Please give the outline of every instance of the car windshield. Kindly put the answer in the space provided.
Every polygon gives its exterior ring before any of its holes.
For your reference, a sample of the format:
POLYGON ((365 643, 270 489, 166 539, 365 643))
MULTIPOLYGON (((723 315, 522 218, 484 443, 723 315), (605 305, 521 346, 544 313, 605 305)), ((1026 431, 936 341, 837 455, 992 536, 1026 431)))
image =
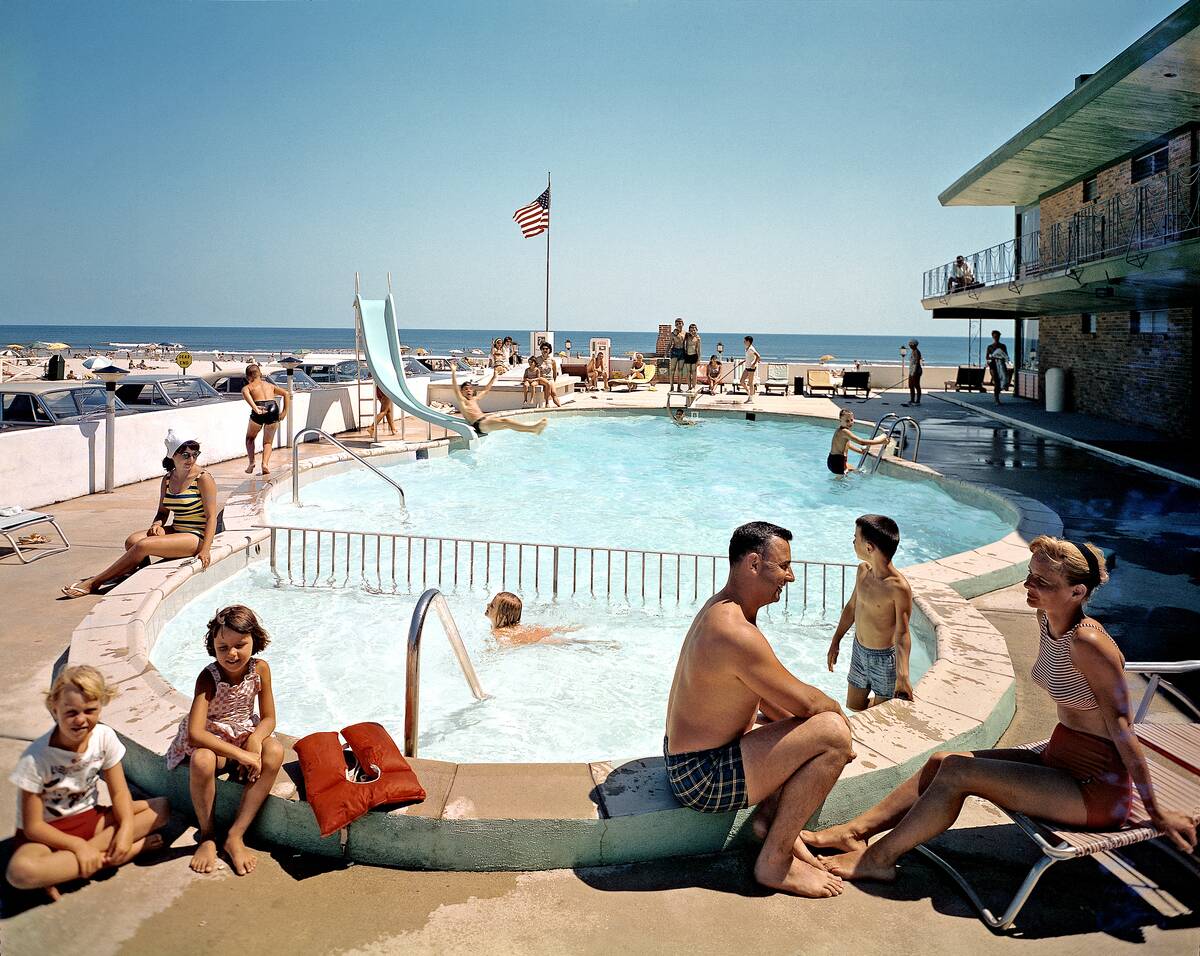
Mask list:
MULTIPOLYGON (((105 390, 101 388, 85 388, 75 390, 75 396, 83 415, 105 411, 105 390)), ((115 409, 119 411, 124 410, 126 407, 119 397, 114 396, 115 409)))
POLYGON ((178 404, 217 397, 215 390, 199 379, 187 380, 180 380, 161 381, 160 386, 173 403, 178 404))
MULTIPOLYGON (((321 385, 303 371, 296 369, 293 375, 293 391, 311 391, 320 389, 321 385)), ((271 382, 282 387, 287 388, 287 375, 285 370, 280 370, 270 374, 268 377, 271 382)))

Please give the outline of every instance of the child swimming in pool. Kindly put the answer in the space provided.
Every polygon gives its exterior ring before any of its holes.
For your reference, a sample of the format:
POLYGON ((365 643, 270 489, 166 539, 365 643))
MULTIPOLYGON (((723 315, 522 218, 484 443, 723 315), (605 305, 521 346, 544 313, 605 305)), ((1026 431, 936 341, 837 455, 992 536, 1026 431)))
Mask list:
POLYGON ((189 867, 198 874, 212 872, 217 862, 215 819, 216 774, 229 766, 244 786, 236 817, 226 833, 224 847, 236 875, 245 875, 256 869, 257 857, 244 845, 243 836, 268 797, 284 758, 283 745, 272 735, 276 722, 270 667, 256 656, 271 640, 253 610, 239 604, 221 609, 208 623, 205 644, 208 654, 217 659, 200 672, 195 684, 195 694, 188 716, 183 719, 166 756, 168 770, 188 761, 192 802, 198 822, 197 847, 189 867))
POLYGON ((855 435, 852 431, 855 419, 853 412, 844 408, 839 415, 839 426, 834 433, 829 454, 827 458, 827 467, 831 473, 841 476, 855 469, 847 461, 848 447, 853 446, 855 450, 864 450, 868 447, 883 445, 888 442, 887 436, 880 436, 876 439, 864 440, 855 435))
POLYGON ((484 613, 491 623, 493 635, 504 644, 515 646, 537 643, 557 644, 578 643, 592 643, 570 641, 554 638, 553 634, 566 633, 578 630, 578 627, 549 627, 520 624, 523 606, 520 596, 511 592, 503 591, 496 594, 489 602, 485 609, 484 613))

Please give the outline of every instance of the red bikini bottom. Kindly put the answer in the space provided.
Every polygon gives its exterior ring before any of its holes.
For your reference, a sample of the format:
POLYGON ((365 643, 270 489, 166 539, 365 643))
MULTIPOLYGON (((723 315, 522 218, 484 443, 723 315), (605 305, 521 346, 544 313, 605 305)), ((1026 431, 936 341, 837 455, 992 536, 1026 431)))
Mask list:
POLYGON ((1090 829, 1116 829, 1124 825, 1131 811, 1132 797, 1132 781, 1116 747, 1110 739, 1071 729, 1060 723, 1055 728, 1049 741, 1039 756, 1043 765, 1065 771, 1078 781, 1087 812, 1086 827, 1090 829))

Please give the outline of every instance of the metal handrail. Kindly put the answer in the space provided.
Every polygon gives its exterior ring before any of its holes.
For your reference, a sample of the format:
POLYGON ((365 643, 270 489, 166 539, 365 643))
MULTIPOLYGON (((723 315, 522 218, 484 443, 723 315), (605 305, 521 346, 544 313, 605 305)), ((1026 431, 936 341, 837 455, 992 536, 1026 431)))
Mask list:
MULTIPOLYGON (((872 440, 877 437, 885 422, 899 419, 898 413, 890 412, 878 419, 868 441, 872 440)), ((858 467, 861 470, 870 452, 869 448, 863 448, 858 467)), ((882 448, 887 448, 885 444, 882 448)), ((883 454, 881 449, 880 455, 883 454)))
POLYGON ((306 427, 293 436, 292 461, 292 478, 293 504, 300 504, 299 497, 299 448, 302 440, 306 435, 317 434, 337 446, 393 487, 399 494, 401 507, 406 507, 405 497, 402 487, 380 469, 367 461, 340 441, 322 429, 315 427, 306 427))
MULTIPOLYGON (((896 430, 900 428, 900 440, 897 444, 897 457, 903 458, 903 451, 907 444, 909 427, 915 430, 915 441, 912 461, 916 461, 918 456, 921 437, 921 430, 920 425, 914 418, 906 416, 902 418, 897 417, 887 431, 887 437, 889 441, 893 440, 896 430)), ((886 441, 880 448, 879 453, 873 457, 874 463, 871 473, 873 474, 878 470, 879 464, 887 447, 886 441)), ((868 450, 864 449, 864 461, 868 450)))
MULTIPOLYGON (((553 595, 582 593, 620 598, 699 600, 716 591, 727 555, 656 551, 645 549, 462 538, 383 532, 335 530, 293 526, 259 525, 270 530, 270 570, 281 583, 303 588, 340 588, 356 584, 375 593, 408 593, 418 587, 474 587, 526 588, 553 595)), ((844 606, 847 595, 846 578, 857 571, 857 564, 800 560, 793 560, 800 606, 809 607, 810 588, 820 587, 822 609, 837 595, 844 606)), ((783 605, 790 607, 791 585, 784 588, 783 605)))
POLYGON ((482 689, 445 597, 437 588, 430 588, 423 593, 418 600, 410 620, 407 645, 404 728, 405 744, 405 756, 417 757, 420 684, 420 646, 427 614, 430 607, 434 607, 441 621, 451 647, 458 661, 473 696, 481 702, 489 697, 482 689))

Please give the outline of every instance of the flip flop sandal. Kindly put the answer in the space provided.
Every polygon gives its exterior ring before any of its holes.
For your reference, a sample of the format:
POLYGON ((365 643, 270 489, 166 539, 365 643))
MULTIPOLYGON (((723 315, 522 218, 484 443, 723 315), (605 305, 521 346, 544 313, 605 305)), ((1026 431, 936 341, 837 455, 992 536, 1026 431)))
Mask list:
POLYGON ((62 594, 69 599, 73 599, 88 596, 91 592, 80 587, 83 581, 78 581, 71 585, 62 587, 61 590, 62 594))
POLYGON ((27 535, 23 536, 18 539, 18 544, 25 546, 32 545, 48 544, 48 539, 43 535, 39 533, 32 533, 27 535))

